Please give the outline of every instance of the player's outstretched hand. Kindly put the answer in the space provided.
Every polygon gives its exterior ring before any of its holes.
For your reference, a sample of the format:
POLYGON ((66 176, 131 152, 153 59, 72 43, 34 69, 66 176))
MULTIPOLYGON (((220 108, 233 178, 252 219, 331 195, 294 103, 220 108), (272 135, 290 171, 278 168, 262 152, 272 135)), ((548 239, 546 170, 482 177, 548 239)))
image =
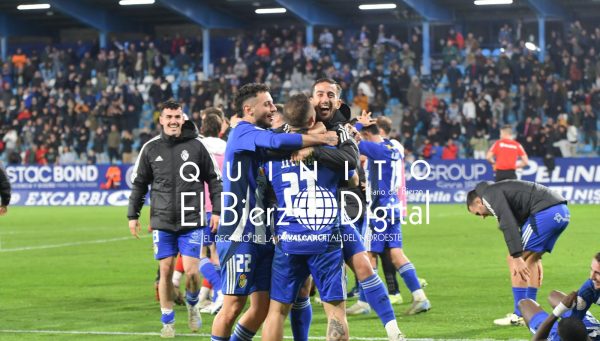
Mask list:
POLYGON ((571 309, 575 307, 575 304, 577 296, 577 291, 573 291, 564 297, 561 301, 565 307, 567 307, 571 309))
POLYGON ((530 272, 523 258, 522 257, 518 257, 516 258, 512 258, 512 262, 513 276, 520 276, 521 280, 528 281, 530 276, 530 272))
POLYGON ((370 126, 376 123, 376 120, 372 119, 371 116, 372 113, 370 112, 366 112, 364 109, 361 114, 357 117, 357 121, 363 125, 365 127, 370 126))
POLYGON ((6 214, 7 214, 8 209, 7 206, 0 206, 0 216, 2 216, 6 214))
POLYGON ((216 233, 218 228, 220 215, 219 217, 219 215, 212 214, 211 217, 209 224, 212 233, 216 233))
POLYGON ((139 220, 135 219, 133 220, 129 220, 129 226, 130 232, 135 238, 140 239, 139 234, 141 230, 141 226, 139 222, 139 220))
POLYGON ((323 142, 328 145, 333 146, 337 146, 339 142, 339 139, 337 133, 334 131, 327 131, 324 135, 323 133, 324 137, 323 142))

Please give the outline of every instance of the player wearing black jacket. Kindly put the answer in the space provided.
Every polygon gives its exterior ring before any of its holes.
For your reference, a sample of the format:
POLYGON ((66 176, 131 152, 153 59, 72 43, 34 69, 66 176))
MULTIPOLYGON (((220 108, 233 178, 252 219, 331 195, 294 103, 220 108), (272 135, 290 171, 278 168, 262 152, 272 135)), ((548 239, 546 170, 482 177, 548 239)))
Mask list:
POLYGON ((130 233, 139 239, 140 225, 138 219, 150 184, 151 186, 151 222, 155 255, 160 267, 159 292, 162 328, 160 337, 174 337, 175 333, 174 325, 175 319, 172 296, 173 288, 172 279, 176 254, 181 253, 186 278, 186 303, 188 310, 188 325, 193 332, 197 331, 201 325, 198 297, 200 287, 199 266, 200 249, 202 244, 202 227, 206 225, 200 217, 204 217, 204 184, 208 184, 213 208, 209 227, 217 229, 221 209, 221 201, 222 183, 219 169, 215 161, 206 149, 199 137, 195 125, 190 121, 185 119, 180 105, 174 101, 168 101, 163 104, 160 116, 161 134, 144 144, 133 169, 132 178, 132 192, 130 197, 128 214, 130 233))
POLYGON ((541 284, 543 270, 541 259, 544 252, 551 252, 559 236, 566 228, 570 219, 570 214, 566 205, 567 201, 561 195, 542 185, 530 182, 517 180, 507 180, 496 183, 481 182, 467 196, 467 205, 469 212, 483 218, 493 216, 497 218, 509 250, 508 263, 511 270, 515 312, 495 321, 496 325, 505 325, 524 324, 517 304, 521 299, 528 298, 535 300, 537 291, 541 284))
POLYGON ((0 216, 7 214, 7 206, 9 205, 11 197, 11 186, 8 180, 8 178, 4 170, 0 167, 0 216))
MULTIPOLYGON (((358 167, 359 154, 357 145, 344 125, 350 119, 350 109, 341 103, 340 97, 342 89, 338 83, 331 79, 319 79, 313 84, 311 101, 315 109, 317 122, 322 122, 329 131, 337 131, 340 143, 337 149, 331 149, 315 147, 305 148, 297 152, 293 159, 297 161, 311 157, 333 169, 337 166, 340 171, 345 171, 339 165, 343 165, 347 160, 349 170, 358 167)), ((356 228, 349 224, 343 224, 342 230, 344 259, 354 272, 360 284, 368 284, 371 289, 369 293, 365 293, 368 302, 373 306, 385 327, 389 340, 404 340, 404 336, 398 327, 388 295, 381 280, 373 270, 360 236, 356 228)), ((299 310, 310 309, 310 305, 306 305, 308 294, 306 285, 300 291, 292 311, 291 321, 299 321, 299 327, 292 327, 294 338, 303 339, 308 333, 310 319, 303 320, 299 310)), ((364 215, 365 203, 352 202, 347 196, 345 209, 349 214, 352 210, 358 215, 364 215), (362 206, 362 210, 357 209, 362 206)), ((346 187, 341 187, 339 191, 351 191, 356 190, 346 187)))

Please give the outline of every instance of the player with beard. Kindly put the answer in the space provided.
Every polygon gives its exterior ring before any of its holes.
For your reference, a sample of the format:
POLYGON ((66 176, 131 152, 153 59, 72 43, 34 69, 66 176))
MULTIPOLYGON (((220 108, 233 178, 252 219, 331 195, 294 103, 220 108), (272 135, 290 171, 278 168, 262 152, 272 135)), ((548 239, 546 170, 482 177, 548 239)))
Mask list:
POLYGON ((337 146, 338 139, 336 134, 324 131, 306 135, 296 134, 278 134, 265 129, 271 128, 273 115, 276 110, 267 85, 255 83, 243 85, 239 90, 234 101, 238 116, 241 120, 230 133, 225 153, 223 191, 223 214, 216 236, 217 250, 221 267, 222 291, 225 296, 222 308, 213 321, 211 341, 232 340, 250 340, 260 327, 268 312, 271 269, 274 248, 270 240, 270 232, 265 225, 264 216, 250 215, 250 210, 256 208, 264 208, 262 184, 266 184, 263 174, 258 173, 263 149, 293 149, 325 143, 337 146), (236 320, 245 306, 248 296, 251 302, 250 307, 239 320, 232 336, 231 331, 236 320))
MULTIPOLYGON (((329 131, 335 131, 340 138, 339 148, 331 150, 327 148, 315 147, 305 148, 297 152, 295 159, 300 160, 310 157, 319 162, 324 162, 352 160, 358 160, 359 154, 357 146, 344 126, 350 115, 345 116, 340 110, 342 104, 340 97, 342 89, 337 82, 331 79, 319 79, 313 84, 311 102, 315 109, 317 121, 322 122, 329 131)), ((389 340, 405 340, 399 328, 387 292, 383 283, 372 267, 358 231, 352 224, 342 224, 343 253, 346 264, 350 267, 357 277, 366 297, 367 301, 375 311, 385 327, 389 340)), ((306 304, 309 293, 306 284, 300 291, 294 305, 305 307, 301 309, 292 309, 292 320, 302 321, 295 328, 292 324, 295 340, 307 340, 312 314, 309 314, 310 304, 306 304)), ((340 187, 340 191, 346 189, 340 187)))

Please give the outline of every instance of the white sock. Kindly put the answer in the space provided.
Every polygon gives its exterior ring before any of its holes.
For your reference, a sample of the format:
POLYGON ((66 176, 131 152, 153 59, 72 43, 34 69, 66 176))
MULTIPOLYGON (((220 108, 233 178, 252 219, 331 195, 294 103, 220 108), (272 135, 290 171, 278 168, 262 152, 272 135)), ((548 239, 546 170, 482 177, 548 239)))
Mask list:
POLYGON ((200 290, 199 297, 199 301, 203 301, 208 299, 210 293, 210 289, 206 287, 202 286, 200 290))
POLYGON ((396 320, 391 320, 385 324, 385 329, 387 333, 388 338, 393 339, 395 339, 401 332, 399 328, 396 320))
POLYGON ((427 299, 427 298, 423 289, 418 289, 413 292, 412 293, 413 297, 415 301, 423 301, 427 299))
POLYGON ((164 314, 169 314, 173 312, 173 309, 161 308, 161 313, 164 314))
POLYGON ((183 273, 178 271, 174 271, 173 275, 172 280, 173 285, 178 288, 180 285, 180 280, 183 274, 183 273))

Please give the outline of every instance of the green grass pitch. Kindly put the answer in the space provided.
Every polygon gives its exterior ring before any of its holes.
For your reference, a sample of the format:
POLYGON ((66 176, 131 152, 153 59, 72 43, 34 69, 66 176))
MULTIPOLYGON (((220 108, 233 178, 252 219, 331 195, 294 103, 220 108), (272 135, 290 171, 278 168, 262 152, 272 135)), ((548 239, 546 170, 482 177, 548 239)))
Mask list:
MULTIPOLYGON (((157 266, 153 258, 151 239, 146 233, 140 241, 129 237, 125 208, 103 207, 10 207, 8 215, 0 218, 0 317, 0 340, 134 340, 157 339, 156 335, 141 333, 158 333, 160 328, 158 303, 154 299, 153 282, 157 266), (32 333, 40 330, 85 332, 81 334, 32 333), (87 332, 116 332, 137 333, 129 335, 94 335, 87 332)), ((529 339, 531 334, 523 327, 494 327, 492 320, 500 317, 512 310, 512 296, 505 257, 507 252, 500 232, 494 219, 483 220, 468 214, 464 205, 431 205, 429 225, 403 226, 405 251, 415 265, 419 276, 428 279, 429 285, 425 290, 434 307, 427 313, 409 317, 402 314, 408 307, 408 302, 395 306, 400 327, 409 338, 458 339, 529 339)), ((575 290, 588 278, 591 257, 600 250, 598 230, 600 211, 597 206, 581 206, 571 205, 572 220, 568 228, 558 241, 554 252, 544 257, 544 283, 537 300, 549 311, 546 297, 551 289, 575 290)), ((349 317, 351 337, 384 338, 385 332, 377 317, 373 314, 349 317)), ((313 304, 314 315, 311 336, 324 337, 325 321, 321 306, 313 304)), ((188 333, 185 308, 177 306, 177 333, 188 333)), ((212 316, 203 315, 204 325, 200 333, 209 334, 212 316)), ((405 301, 411 301, 408 291, 402 284, 402 293, 405 301)), ((591 312, 600 315, 596 305, 591 312)), ((349 287, 354 282, 350 274, 349 287)), ((208 340, 206 335, 197 339, 208 340)), ((142 213, 147 216, 148 207, 142 213)))

